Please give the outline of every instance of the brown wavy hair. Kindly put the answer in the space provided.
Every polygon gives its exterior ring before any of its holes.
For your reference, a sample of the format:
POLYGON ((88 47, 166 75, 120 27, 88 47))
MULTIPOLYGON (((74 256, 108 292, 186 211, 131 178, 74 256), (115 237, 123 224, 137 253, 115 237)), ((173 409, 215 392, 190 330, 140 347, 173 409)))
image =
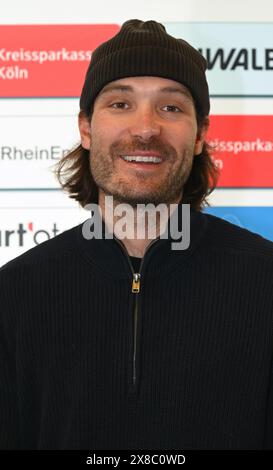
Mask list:
MULTIPOLYGON (((75 199, 83 207, 89 203, 94 203, 98 204, 98 188, 91 173, 89 163, 89 151, 83 148, 81 144, 77 144, 72 150, 59 160, 55 166, 54 172, 63 190, 68 193, 69 197, 75 199)), ((207 198, 215 188, 217 184, 219 175, 219 170, 212 156, 214 148, 205 141, 201 154, 195 156, 189 177, 183 188, 182 203, 189 203, 194 210, 201 211, 204 207, 209 205, 207 198)), ((199 133, 204 126, 209 126, 209 121, 208 117, 202 115, 195 103, 196 116, 199 133)), ((88 114, 81 111, 90 121, 93 112, 93 107, 88 114)))

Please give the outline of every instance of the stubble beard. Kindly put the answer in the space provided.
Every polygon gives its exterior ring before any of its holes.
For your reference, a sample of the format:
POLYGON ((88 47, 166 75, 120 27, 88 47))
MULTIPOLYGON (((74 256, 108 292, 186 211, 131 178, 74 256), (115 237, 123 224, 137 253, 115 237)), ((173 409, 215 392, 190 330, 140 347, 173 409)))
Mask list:
MULTIPOLYGON (((193 151, 189 148, 184 148, 182 159, 180 156, 180 165, 172 172, 172 165, 178 160, 177 152, 171 147, 166 154, 170 162, 169 169, 165 174, 164 181, 161 179, 156 187, 148 189, 145 192, 141 190, 141 186, 147 182, 149 184, 149 174, 139 172, 137 176, 138 185, 133 186, 127 181, 121 177, 117 178, 114 184, 111 182, 112 178, 116 174, 115 165, 115 160, 119 154, 116 149, 117 145, 113 144, 110 148, 107 156, 101 150, 99 146, 93 138, 89 154, 90 170, 94 180, 100 190, 107 196, 113 196, 115 204, 125 203, 134 208, 139 204, 153 204, 156 206, 162 203, 169 204, 181 199, 184 186, 189 177, 191 171, 193 160, 193 151)), ((142 150, 149 150, 147 147, 142 149, 143 145, 134 146, 142 150)), ((154 150, 161 150, 153 146, 149 146, 154 150)))

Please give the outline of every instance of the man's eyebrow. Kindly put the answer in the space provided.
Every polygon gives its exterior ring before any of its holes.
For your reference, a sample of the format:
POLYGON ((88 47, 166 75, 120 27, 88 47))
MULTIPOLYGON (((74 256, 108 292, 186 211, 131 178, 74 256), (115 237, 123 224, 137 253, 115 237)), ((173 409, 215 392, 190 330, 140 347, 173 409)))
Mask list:
POLYGON ((116 91, 133 91, 133 87, 128 85, 108 85, 103 88, 99 94, 100 95, 111 92, 116 91))
POLYGON ((190 100, 193 101, 193 99, 190 93, 187 89, 184 89, 176 87, 171 86, 167 86, 167 87, 162 88, 158 91, 172 93, 178 93, 190 100))
MULTIPOLYGON (((98 96, 100 96, 104 94, 117 91, 126 92, 133 92, 134 90, 133 86, 127 85, 106 85, 101 91, 98 96)), ((168 86, 166 87, 161 88, 157 91, 164 93, 174 93, 179 94, 188 99, 189 100, 193 101, 191 94, 185 89, 180 88, 172 86, 168 86)))

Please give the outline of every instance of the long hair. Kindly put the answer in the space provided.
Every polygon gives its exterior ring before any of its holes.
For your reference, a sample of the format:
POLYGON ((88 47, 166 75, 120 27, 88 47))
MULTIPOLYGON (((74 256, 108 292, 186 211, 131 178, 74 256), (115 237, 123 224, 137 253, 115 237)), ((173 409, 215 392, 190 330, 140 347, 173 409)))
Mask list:
MULTIPOLYGON (((63 190, 68 193, 69 197, 75 199, 83 207, 89 203, 94 203, 98 204, 98 188, 94 180, 90 170, 89 157, 89 151, 83 148, 81 144, 77 144, 73 149, 57 162, 54 169, 54 172, 63 190)), ((190 174, 183 188, 182 202, 190 204, 192 209, 200 211, 206 206, 210 205, 206 199, 216 187, 219 175, 219 170, 212 157, 213 148, 205 141, 201 154, 194 156, 190 174)), ((204 125, 208 125, 208 118, 200 113, 196 107, 196 114, 198 129, 199 133, 204 125)), ((92 109, 87 117, 91 119, 92 113, 92 109)))

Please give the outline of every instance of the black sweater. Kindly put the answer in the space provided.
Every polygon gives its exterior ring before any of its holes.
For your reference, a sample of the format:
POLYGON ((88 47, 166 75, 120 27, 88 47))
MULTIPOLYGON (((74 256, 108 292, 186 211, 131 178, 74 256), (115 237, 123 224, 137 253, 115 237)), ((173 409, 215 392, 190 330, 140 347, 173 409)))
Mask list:
POLYGON ((273 244, 260 236, 211 215, 191 211, 191 244, 187 250, 170 251, 170 239, 154 241, 142 260, 140 286, 136 283, 136 292, 132 293, 132 268, 129 257, 116 240, 85 240, 79 225, 36 247, 6 264, 0 272, 0 448, 31 449, 273 449, 273 244))

